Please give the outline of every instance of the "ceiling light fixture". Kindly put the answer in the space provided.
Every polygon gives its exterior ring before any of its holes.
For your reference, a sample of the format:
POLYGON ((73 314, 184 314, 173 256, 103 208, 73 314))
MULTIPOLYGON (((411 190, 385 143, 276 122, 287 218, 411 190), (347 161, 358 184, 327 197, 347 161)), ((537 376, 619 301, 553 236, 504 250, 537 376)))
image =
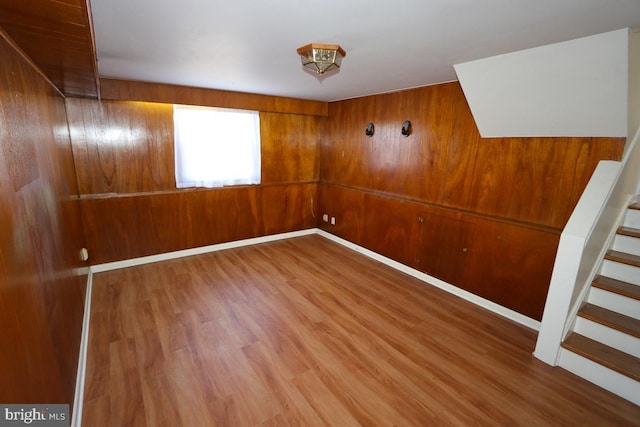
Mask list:
POLYGON ((311 43, 297 49, 297 53, 301 56, 302 65, 321 75, 328 71, 340 69, 342 59, 346 56, 345 52, 339 45, 311 43))

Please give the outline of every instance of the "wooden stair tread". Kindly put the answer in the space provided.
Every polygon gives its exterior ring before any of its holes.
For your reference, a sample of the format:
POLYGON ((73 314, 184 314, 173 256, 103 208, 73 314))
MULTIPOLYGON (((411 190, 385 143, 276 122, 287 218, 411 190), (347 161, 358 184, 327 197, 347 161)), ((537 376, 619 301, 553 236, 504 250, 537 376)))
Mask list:
POLYGON ((632 237, 640 238, 640 229, 629 227, 622 226, 618 228, 617 233, 617 234, 632 237))
POLYGON ((628 206, 629 209, 638 210, 640 210, 640 202, 636 202, 628 206))
POLYGON ((640 320, 615 312, 599 306, 587 303, 579 310, 578 315, 579 316, 601 324, 624 333, 640 338, 640 320))
POLYGON ((608 250, 605 256, 605 259, 626 264, 638 267, 640 267, 640 256, 626 253, 613 250, 608 250))
POLYGON ((640 300, 640 286, 605 276, 598 275, 594 279, 591 286, 601 289, 621 295, 638 300, 640 300))
POLYGON ((561 345, 564 348, 633 379, 640 382, 640 358, 638 358, 576 333, 571 333, 564 341, 561 345))

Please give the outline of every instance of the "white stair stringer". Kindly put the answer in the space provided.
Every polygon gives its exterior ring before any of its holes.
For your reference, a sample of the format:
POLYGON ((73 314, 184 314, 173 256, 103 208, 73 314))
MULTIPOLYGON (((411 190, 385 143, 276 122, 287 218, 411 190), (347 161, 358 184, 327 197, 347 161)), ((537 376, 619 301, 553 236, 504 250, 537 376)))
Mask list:
POLYGON ((591 360, 561 347, 558 365, 567 370, 635 404, 640 406, 640 382, 617 372, 591 360))

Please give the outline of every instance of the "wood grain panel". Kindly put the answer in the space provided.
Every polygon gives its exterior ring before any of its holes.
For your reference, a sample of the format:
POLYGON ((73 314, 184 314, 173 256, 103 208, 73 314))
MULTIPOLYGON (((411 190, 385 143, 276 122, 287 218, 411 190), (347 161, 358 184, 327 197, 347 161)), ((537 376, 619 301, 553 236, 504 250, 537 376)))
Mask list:
POLYGON ((559 238, 558 233, 532 227, 434 208, 430 208, 420 214, 425 218, 420 231, 420 245, 419 249, 420 269, 447 282, 537 320, 541 319, 552 271, 559 238))
POLYGON ((474 169, 471 173, 472 178, 470 187, 460 190, 458 194, 469 192, 475 196, 466 196, 469 201, 467 205, 456 204, 453 198, 449 198, 452 206, 490 215, 559 228, 564 226, 577 202, 599 160, 610 159, 618 160, 622 152, 624 140, 620 138, 501 138, 478 140, 475 155, 474 169))
POLYGON ((328 104, 324 102, 229 91, 164 84, 107 79, 100 79, 100 89, 102 99, 130 101, 143 101, 176 104, 197 105, 255 110, 263 112, 288 113, 309 115, 328 116, 328 104))
POLYGON ((419 241, 417 254, 418 268, 430 275, 449 283, 459 286, 469 282, 474 284, 475 274, 469 271, 469 258, 476 255, 476 252, 469 252, 469 248, 476 246, 475 230, 476 224, 473 219, 458 212, 453 212, 433 210, 420 211, 419 241))
POLYGON ((78 254, 84 243, 80 219, 76 180, 63 99, 30 63, 18 54, 4 38, 0 37, 0 155, 0 323, 2 331, 2 344, 0 348, 0 403, 73 403, 83 311, 86 273, 79 273, 82 264, 78 254))
POLYGON ((317 117, 286 114, 261 113, 260 117, 261 123, 262 184, 308 181, 317 181, 319 177, 319 142, 321 134, 324 129, 323 123, 327 119, 317 117))
POLYGON ((97 98, 98 94, 97 68, 93 38, 86 0, 57 1, 53 0, 5 0, 0 3, 0 25, 30 57, 56 86, 67 95, 97 98))
MULTIPOLYGON (((374 195, 367 193, 364 197, 364 204, 362 222, 362 238, 361 245, 382 255, 396 260, 406 265, 416 267, 417 251, 420 233, 419 210, 421 206, 415 203, 374 195)), ((345 220, 340 216, 340 224, 345 220)))
POLYGON ((66 104, 79 185, 81 194, 128 193, 175 190, 173 128, 173 106, 169 104, 113 101, 98 101, 89 99, 67 98, 66 104))
POLYGON ((375 120, 374 114, 376 110, 375 98, 356 98, 347 103, 339 102, 330 104, 330 117, 327 121, 326 132, 321 142, 320 158, 321 178, 324 181, 341 183, 359 188, 371 188, 371 175, 362 172, 369 162, 378 161, 372 146, 375 142, 381 139, 383 134, 387 131, 385 127, 379 120, 375 120), (369 122, 375 122, 375 133, 373 137, 366 137, 365 132, 366 127, 369 122), (350 107, 351 111, 347 112, 350 107))
POLYGON ((579 425, 608 426, 637 424, 640 408, 564 370, 548 366, 532 357, 536 333, 316 235, 296 238, 97 274, 94 279, 91 334, 83 424, 158 426, 354 426, 579 425))
POLYGON ((481 139, 458 82, 332 103, 328 123, 330 134, 322 143, 320 179, 324 182, 387 194, 427 203, 555 228, 562 228, 599 159, 620 159, 624 145, 624 138, 517 138, 481 139), (408 137, 400 136, 400 126, 405 119, 413 122, 413 133, 408 137), (376 124, 376 134, 371 138, 364 137, 364 128, 370 120, 376 124))
POLYGON ((316 226, 317 208, 314 202, 317 198, 317 185, 313 183, 303 184, 291 184, 183 191, 137 195, 83 199, 81 203, 85 230, 92 263, 96 264, 126 259, 266 235, 312 228, 316 226))
MULTIPOLYGON (((365 193, 351 189, 327 185, 320 185, 318 189, 319 197, 318 225, 322 229, 350 241, 358 244, 362 244, 363 234, 363 220, 365 216, 364 206, 365 193), (337 219, 335 225, 323 220, 325 213, 329 218, 333 217, 337 219)), ((380 229, 368 231, 379 233, 380 229)))

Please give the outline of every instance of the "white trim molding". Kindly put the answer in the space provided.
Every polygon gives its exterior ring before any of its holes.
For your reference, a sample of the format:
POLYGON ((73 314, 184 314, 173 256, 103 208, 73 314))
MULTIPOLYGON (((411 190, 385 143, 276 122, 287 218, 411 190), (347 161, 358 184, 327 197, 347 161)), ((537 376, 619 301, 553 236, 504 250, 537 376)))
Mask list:
POLYGON ((86 286, 84 312, 78 363, 72 415, 70 427, 80 427, 82 422, 82 417, 84 397, 84 391, 86 372, 88 346, 89 342, 89 332, 91 305, 93 274, 89 267, 86 286))
POLYGON ((91 266, 91 271, 95 273, 141 265, 185 257, 223 250, 279 240, 308 235, 317 233, 315 228, 298 231, 277 234, 228 242, 176 251, 160 254, 107 263, 99 264, 91 266))

